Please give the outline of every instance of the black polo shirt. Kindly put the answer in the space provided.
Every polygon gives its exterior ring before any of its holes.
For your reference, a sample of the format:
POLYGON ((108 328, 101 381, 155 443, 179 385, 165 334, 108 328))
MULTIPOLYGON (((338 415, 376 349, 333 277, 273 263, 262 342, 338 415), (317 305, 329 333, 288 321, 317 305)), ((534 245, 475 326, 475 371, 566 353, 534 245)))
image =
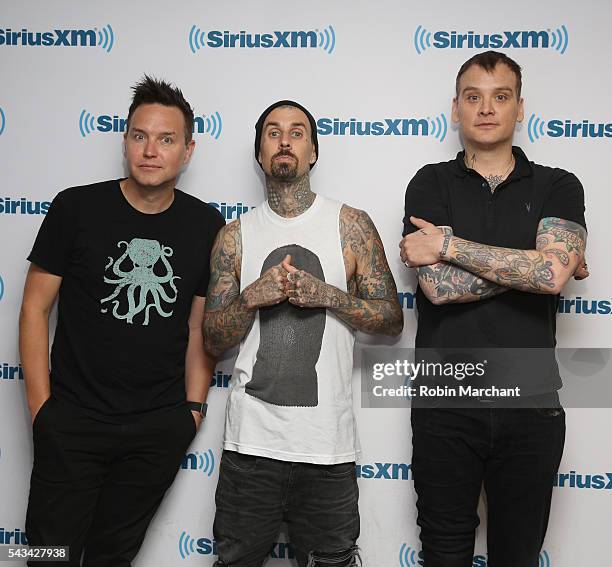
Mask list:
MULTIPOLYGON (((522 249, 534 249, 538 224, 544 217, 556 217, 575 222, 585 227, 583 188, 576 176, 562 169, 547 167, 530 162, 520 148, 512 147, 516 161, 514 171, 492 193, 486 180, 477 172, 466 167, 462 150, 453 161, 423 166, 409 183, 405 199, 404 235, 417 230, 409 221, 410 216, 418 217, 437 225, 451 225, 455 235, 464 239, 488 245, 522 249)), ((554 353, 558 296, 523 292, 514 290, 476 302, 435 306, 426 298, 419 286, 417 290, 418 327, 415 347, 455 348, 465 347, 513 349, 518 348, 550 348, 552 357, 549 368, 539 376, 525 377, 531 393, 540 393, 560 388, 561 384, 554 353)), ((529 371, 516 362, 516 371, 524 373, 529 371)))

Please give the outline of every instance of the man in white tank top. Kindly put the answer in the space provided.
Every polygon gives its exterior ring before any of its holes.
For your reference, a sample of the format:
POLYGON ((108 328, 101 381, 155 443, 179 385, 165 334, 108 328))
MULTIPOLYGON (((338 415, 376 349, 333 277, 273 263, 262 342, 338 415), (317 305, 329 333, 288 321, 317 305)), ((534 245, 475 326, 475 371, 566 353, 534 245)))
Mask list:
POLYGON ((256 125, 255 155, 266 176, 267 201, 226 226, 219 234, 211 256, 211 281, 207 296, 204 330, 207 349, 216 356, 240 343, 227 407, 223 454, 216 496, 215 536, 219 557, 218 566, 260 567, 276 541, 282 521, 287 522, 290 540, 300 567, 326 566, 347 567, 360 564, 356 543, 359 533, 358 495, 355 468, 359 447, 352 404, 352 379, 354 331, 395 336, 402 332, 403 320, 395 286, 377 230, 366 213, 311 192, 309 172, 319 156, 315 118, 303 107, 292 101, 278 101, 263 112, 256 125))

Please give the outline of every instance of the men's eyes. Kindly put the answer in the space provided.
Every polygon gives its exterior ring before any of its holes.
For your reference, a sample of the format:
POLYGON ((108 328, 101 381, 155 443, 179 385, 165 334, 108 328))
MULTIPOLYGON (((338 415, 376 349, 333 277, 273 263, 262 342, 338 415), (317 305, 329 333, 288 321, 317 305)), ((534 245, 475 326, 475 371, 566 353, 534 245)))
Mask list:
POLYGON ((138 140, 139 141, 144 140, 144 134, 143 134, 139 132, 135 132, 132 136, 134 140, 138 140))
POLYGON ((292 131, 292 136, 296 138, 300 138, 303 136, 303 132, 300 130, 296 130, 292 131))
POLYGON ((169 136, 166 136, 162 138, 162 143, 166 144, 170 144, 173 143, 173 138, 169 136))

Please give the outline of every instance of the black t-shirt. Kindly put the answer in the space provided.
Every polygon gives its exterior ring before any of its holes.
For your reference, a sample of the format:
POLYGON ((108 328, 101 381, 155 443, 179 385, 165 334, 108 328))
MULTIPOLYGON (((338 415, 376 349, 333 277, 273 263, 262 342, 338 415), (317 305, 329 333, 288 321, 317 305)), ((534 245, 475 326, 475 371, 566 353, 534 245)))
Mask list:
MULTIPOLYGON (((405 200, 404 236, 416 230, 409 220, 410 216, 418 217, 437 225, 451 225, 456 236, 482 244, 520 249, 534 249, 538 224, 544 217, 556 217, 575 222, 585 227, 583 187, 575 176, 561 169, 547 167, 530 162, 520 148, 513 147, 516 163, 514 170, 492 195, 486 180, 481 175, 465 166, 463 152, 459 152, 455 160, 424 166, 408 184, 405 200)), ((549 349, 552 357, 548 371, 543 375, 526 377, 525 392, 540 393, 558 389, 561 385, 554 353, 558 296, 523 292, 514 290, 480 301, 434 306, 418 287, 417 292, 418 326, 415 347, 432 348, 468 347, 509 349, 534 348, 549 349)), ((522 368, 516 360, 515 371, 529 373, 529 368, 522 368)))
POLYGON ((51 356, 51 387, 53 396, 109 421, 126 421, 146 412, 177 406, 185 400, 184 364, 188 337, 188 320, 193 296, 206 296, 209 277, 209 257, 214 239, 225 221, 216 209, 179 190, 175 190, 174 200, 168 209, 158 214, 144 214, 133 208, 124 197, 118 179, 86 186, 66 189, 56 196, 43 222, 28 260, 53 274, 62 276, 58 305, 58 321, 51 356))

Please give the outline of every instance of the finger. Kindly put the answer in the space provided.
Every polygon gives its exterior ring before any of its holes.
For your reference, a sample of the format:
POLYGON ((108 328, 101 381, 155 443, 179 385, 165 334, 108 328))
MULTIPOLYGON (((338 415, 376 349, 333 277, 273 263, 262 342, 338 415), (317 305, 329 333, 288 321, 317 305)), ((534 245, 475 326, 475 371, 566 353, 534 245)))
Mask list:
POLYGON ((410 218, 410 222, 419 229, 431 227, 436 226, 423 219, 416 217, 411 216, 410 218))
POLYGON ((281 265, 285 271, 286 270, 289 273, 293 273, 297 271, 297 270, 298 269, 291 265, 291 261, 292 261, 291 255, 286 255, 286 256, 282 262, 281 265))

